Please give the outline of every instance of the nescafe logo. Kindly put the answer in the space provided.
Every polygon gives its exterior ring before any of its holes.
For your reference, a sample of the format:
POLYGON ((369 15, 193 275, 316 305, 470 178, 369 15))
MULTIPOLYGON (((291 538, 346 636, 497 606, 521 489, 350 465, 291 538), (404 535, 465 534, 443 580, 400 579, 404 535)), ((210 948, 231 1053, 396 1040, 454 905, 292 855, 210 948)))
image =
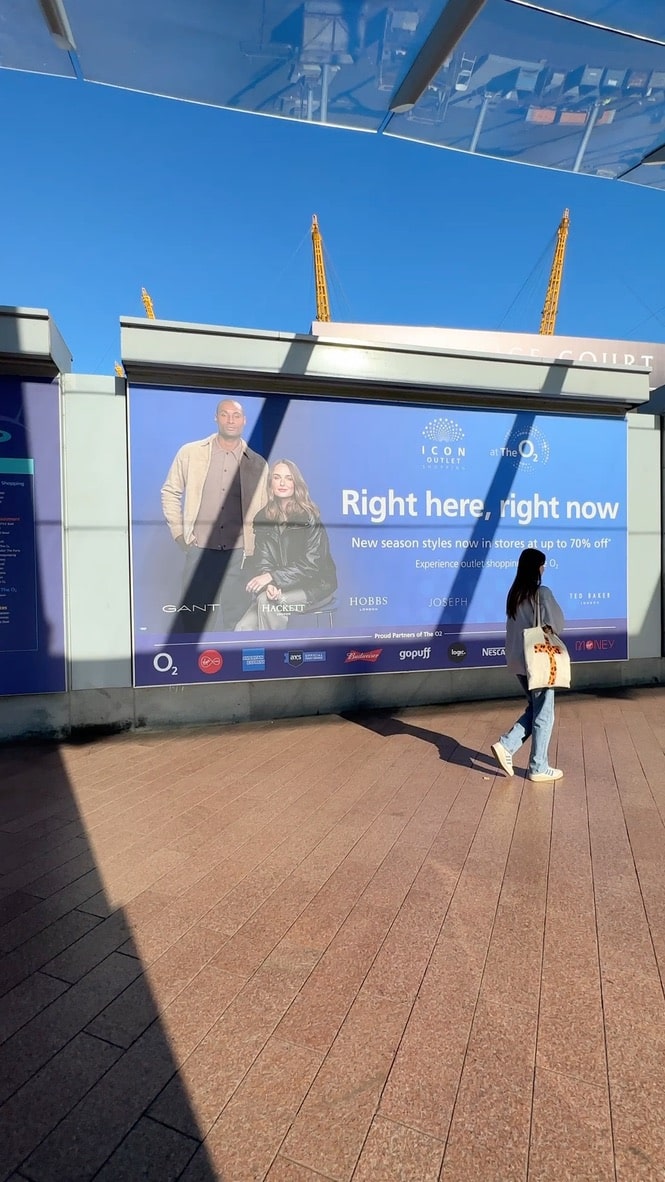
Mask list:
POLYGON ((199 654, 198 659, 198 664, 200 671, 207 675, 213 675, 219 672, 223 665, 223 659, 222 654, 215 650, 209 649, 199 654))
POLYGON ((448 647, 448 656, 450 660, 456 663, 461 663, 467 658, 467 649, 463 643, 455 642, 448 647))

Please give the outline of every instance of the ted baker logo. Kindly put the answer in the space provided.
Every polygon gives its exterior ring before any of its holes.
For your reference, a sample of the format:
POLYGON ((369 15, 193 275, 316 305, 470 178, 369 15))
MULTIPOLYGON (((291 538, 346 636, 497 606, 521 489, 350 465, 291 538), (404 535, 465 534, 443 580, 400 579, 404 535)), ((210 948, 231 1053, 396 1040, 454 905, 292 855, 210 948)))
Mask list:
POLYGON ((358 661, 363 661, 372 663, 376 663, 382 652, 382 648, 368 650, 351 650, 346 654, 345 663, 350 663, 358 661))
POLYGON ((218 673, 221 669, 223 665, 223 655, 216 650, 209 649, 200 653, 198 657, 198 664, 200 671, 207 675, 212 675, 218 673))

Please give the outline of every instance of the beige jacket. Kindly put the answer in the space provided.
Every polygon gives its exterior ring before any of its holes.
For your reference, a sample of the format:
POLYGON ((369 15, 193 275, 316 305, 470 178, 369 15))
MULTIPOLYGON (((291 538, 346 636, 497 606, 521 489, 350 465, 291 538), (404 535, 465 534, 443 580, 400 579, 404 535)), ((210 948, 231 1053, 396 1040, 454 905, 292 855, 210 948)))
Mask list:
MULTIPOLYGON (((217 433, 205 438, 185 445, 179 449, 171 466, 161 491, 161 499, 164 516, 174 540, 183 535, 186 545, 193 541, 194 528, 201 503, 203 488, 210 464, 212 446, 217 438, 217 433)), ((267 502, 268 468, 266 461, 241 440, 240 481, 244 528, 244 551, 247 556, 252 555, 254 550, 253 518, 267 502)))

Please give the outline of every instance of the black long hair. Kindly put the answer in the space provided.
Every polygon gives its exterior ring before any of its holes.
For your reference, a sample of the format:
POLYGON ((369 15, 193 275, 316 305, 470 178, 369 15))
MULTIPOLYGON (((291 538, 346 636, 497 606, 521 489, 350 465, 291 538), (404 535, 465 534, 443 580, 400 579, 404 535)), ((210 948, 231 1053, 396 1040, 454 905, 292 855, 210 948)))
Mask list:
POLYGON ((537 591, 541 584, 541 567, 546 563, 546 556, 540 550, 528 548, 522 551, 518 563, 516 575, 508 593, 506 605, 506 613, 509 618, 515 619, 519 606, 526 600, 534 601, 537 591))

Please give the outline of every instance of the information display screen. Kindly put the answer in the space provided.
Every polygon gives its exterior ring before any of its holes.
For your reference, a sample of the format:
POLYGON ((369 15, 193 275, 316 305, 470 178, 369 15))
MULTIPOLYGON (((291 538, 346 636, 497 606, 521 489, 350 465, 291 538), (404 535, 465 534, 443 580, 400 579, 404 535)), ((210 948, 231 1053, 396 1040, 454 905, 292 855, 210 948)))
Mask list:
POLYGON ((135 675, 137 685, 246 680, 492 666, 504 664, 505 601, 522 549, 535 546, 547 555, 544 583, 552 589, 566 617, 565 637, 574 661, 626 659, 627 655, 626 536, 626 423, 620 419, 239 393, 134 386, 130 391, 132 532, 135 675))
POLYGON ((0 695, 9 695, 65 691, 66 685, 64 630, 59 394, 57 382, 29 381, 3 376, 0 380, 0 695))

